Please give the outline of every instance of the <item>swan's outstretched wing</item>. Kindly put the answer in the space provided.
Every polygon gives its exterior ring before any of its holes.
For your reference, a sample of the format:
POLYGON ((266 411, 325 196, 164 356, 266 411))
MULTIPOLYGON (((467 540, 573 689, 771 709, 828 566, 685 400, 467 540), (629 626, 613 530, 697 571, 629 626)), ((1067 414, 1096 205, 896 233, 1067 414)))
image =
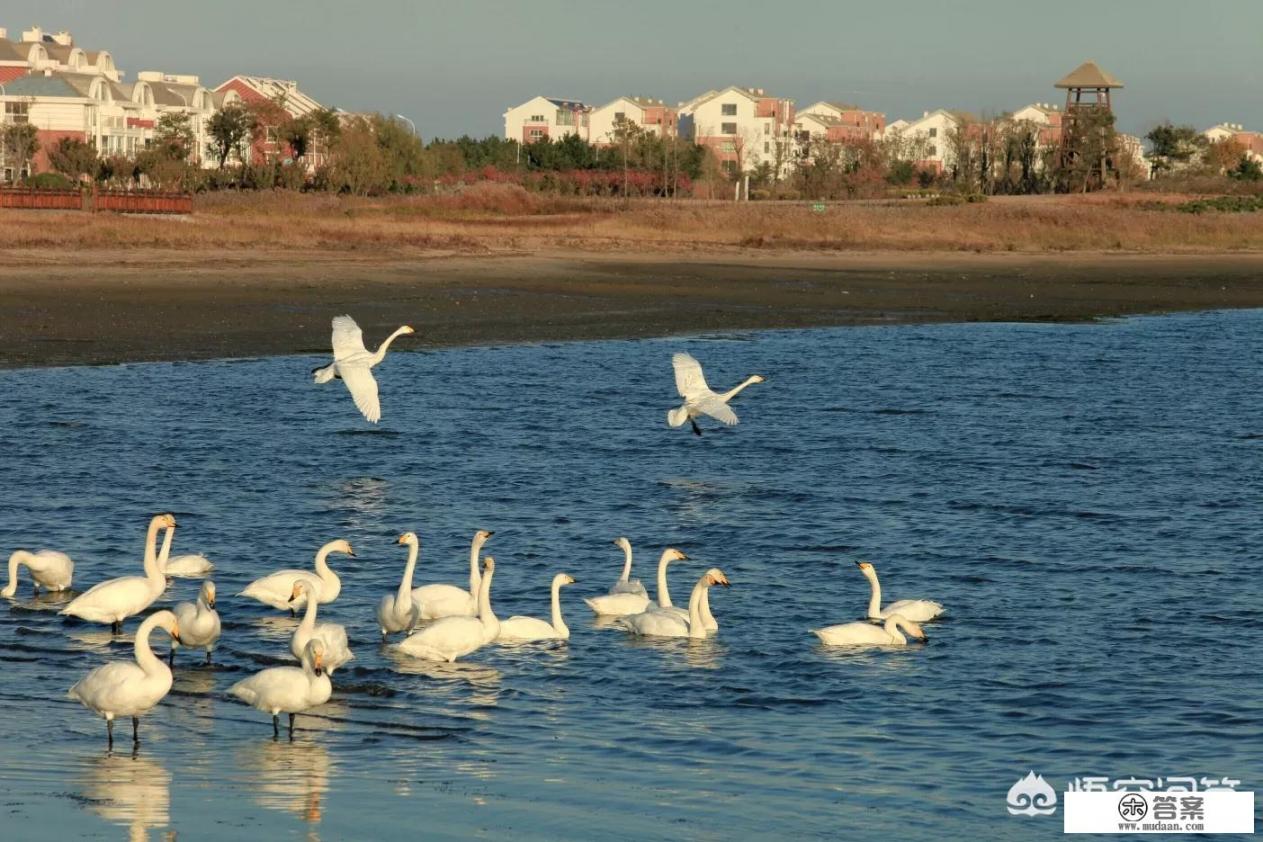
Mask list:
POLYGON ((341 360, 359 353, 366 353, 361 330, 355 321, 348 314, 332 319, 332 347, 335 360, 341 360))
POLYGON ((381 414, 378 387, 376 381, 367 365, 340 365, 339 372, 357 407, 370 423, 376 423, 380 420, 381 414))
POLYGON ((739 419, 733 410, 717 396, 713 395, 700 401, 695 404, 697 410, 729 426, 736 425, 739 419))
POLYGON ((706 382, 699 362, 688 353, 680 352, 673 355, 672 360, 678 393, 687 401, 712 392, 706 382))

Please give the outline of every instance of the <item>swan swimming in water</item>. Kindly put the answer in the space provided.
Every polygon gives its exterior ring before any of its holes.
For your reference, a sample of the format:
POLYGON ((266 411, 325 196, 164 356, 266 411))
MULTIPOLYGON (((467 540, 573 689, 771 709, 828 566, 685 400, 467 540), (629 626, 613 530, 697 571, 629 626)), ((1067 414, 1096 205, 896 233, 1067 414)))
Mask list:
POLYGON ((560 606, 560 588, 575 583, 575 579, 566 573, 558 573, 553 578, 551 585, 551 622, 528 616, 514 616, 500 622, 499 632, 496 638, 497 642, 509 642, 516 643, 555 639, 568 640, 570 636, 570 631, 563 619, 560 606))
POLYGON ((167 529, 164 536, 163 543, 158 556, 159 565, 165 575, 169 578, 201 578, 214 571, 214 564, 202 554, 185 554, 172 557, 170 553, 175 529, 167 529))
POLYGON ((929 600, 901 600, 890 604, 883 609, 881 605, 881 588, 874 566, 868 562, 857 562, 857 566, 870 583, 871 589, 867 615, 871 620, 882 620, 896 614, 902 615, 906 619, 918 623, 934 619, 944 612, 943 604, 929 600))
POLYGON ((476 617, 479 613, 478 599, 481 577, 479 570, 479 560, 483 546, 494 533, 486 530, 476 532, 471 544, 469 559, 469 590, 454 585, 441 583, 426 585, 413 589, 412 598, 420 608, 422 621, 454 616, 476 617))
POLYGON ((202 583, 196 603, 182 602, 173 609, 180 631, 179 639, 173 639, 169 656, 169 665, 174 666, 176 650, 182 645, 188 648, 203 648, 206 652, 206 663, 211 664, 213 650, 221 635, 221 621, 215 608, 216 598, 216 588, 213 581, 207 580, 202 583))
POLYGON ((284 666, 266 669, 233 685, 228 692, 242 701, 272 716, 274 728, 274 739, 279 738, 279 713, 289 713, 289 737, 293 737, 295 714, 325 703, 331 696, 332 688, 329 676, 325 673, 323 661, 324 653, 323 645, 319 639, 311 639, 301 655, 301 667, 284 666))
POLYGON ((19 570, 20 566, 26 566, 30 572, 36 595, 41 587, 50 592, 59 592, 70 588, 73 576, 74 564, 70 557, 59 551, 45 549, 34 552, 18 550, 10 555, 8 562, 9 583, 0 591, 0 596, 12 598, 17 592, 19 570))
POLYGON ((765 377, 756 374, 748 377, 734 388, 724 393, 716 393, 708 385, 704 377, 700 363, 688 353, 679 352, 672 356, 677 391, 684 400, 683 405, 668 411, 668 425, 674 428, 682 426, 686 421, 690 422, 695 435, 701 436, 702 432, 695 419, 703 415, 707 415, 729 426, 737 425, 739 419, 728 403, 738 394, 750 385, 765 382, 765 377))
POLYGON ((433 661, 455 662, 458 658, 469 654, 496 639, 499 633, 500 624, 490 606, 490 589, 495 567, 494 559, 490 555, 484 559, 484 567, 479 590, 479 617, 453 616, 443 618, 405 638, 397 647, 400 653, 433 661))
POLYGON ((68 691, 68 696, 78 700, 87 708, 104 717, 107 723, 108 746, 112 749, 114 719, 119 716, 132 716, 134 744, 139 744, 138 731, 139 717, 145 714, 163 699, 171 689, 173 678, 170 669, 153 652, 150 646, 149 637, 154 628, 162 628, 175 641, 179 639, 179 626, 175 615, 171 611, 161 610, 152 614, 142 622, 135 636, 134 649, 135 660, 110 662, 94 669, 68 691))
POLYGON ((907 640, 900 630, 905 630, 916 639, 927 640, 925 633, 918 624, 899 614, 887 616, 883 627, 866 622, 855 622, 811 630, 825 645, 836 646, 893 645, 907 645, 907 640))
POLYGON ((632 548, 629 540, 625 537, 619 537, 613 542, 624 551, 624 566, 619 580, 610 588, 608 593, 612 595, 623 593, 637 594, 647 597, 647 592, 640 580, 630 580, 633 557, 632 548))
POLYGON ((656 606, 652 605, 647 595, 629 593, 609 594, 583 599, 596 615, 617 617, 632 615, 659 608, 679 613, 682 617, 686 617, 686 613, 672 606, 667 586, 666 570, 668 565, 674 560, 687 560, 688 556, 678 549, 666 548, 660 557, 657 574, 658 602, 656 606))
POLYGON ((700 607, 702 596, 709 587, 716 585, 727 587, 730 583, 723 571, 717 568, 711 568, 703 574, 691 593, 687 618, 682 618, 676 613, 653 609, 634 615, 621 618, 617 623, 634 635, 645 636, 705 638, 708 634, 703 624, 700 607))
POLYGON ((149 526, 144 557, 145 576, 120 577, 97 584, 73 600, 61 611, 60 615, 73 616, 91 622, 111 624, 112 632, 120 634, 123 620, 148 608, 165 590, 166 578, 158 567, 156 553, 157 534, 160 528, 175 528, 175 517, 167 513, 154 516, 149 526))
POLYGON ((305 604, 305 596, 297 602, 292 601, 294 581, 301 579, 319 584, 319 598, 322 603, 330 603, 337 598, 341 590, 341 578, 328 566, 327 558, 331 552, 339 552, 354 558, 355 554, 348 541, 339 539, 327 543, 317 552, 315 560, 315 572, 295 569, 281 570, 251 582, 239 595, 249 597, 277 609, 290 610, 291 614, 305 604))
POLYGON ((343 380, 356 405, 368 422, 376 424, 382 417, 377 383, 370 370, 382 362, 391 344, 400 336, 414 333, 414 329, 406 325, 400 327, 380 344, 376 352, 368 352, 363 341, 362 330, 348 314, 332 319, 332 345, 334 360, 333 364, 313 369, 314 383, 325 384, 336 377, 343 380))
POLYGON ((294 582, 291 601, 296 601, 305 596, 305 613, 291 640, 291 651, 300 662, 309 641, 318 639, 322 645, 324 667, 331 676, 336 669, 355 658, 350 650, 345 626, 334 623, 316 623, 318 606, 320 602, 319 585, 307 580, 299 579, 294 582))
POLYGON ((378 623, 384 643, 390 633, 411 631, 421 619, 420 607, 412 596, 412 581, 419 553, 419 540, 415 533, 409 532, 399 536, 397 543, 408 546, 408 557, 397 593, 383 596, 377 610, 378 623))

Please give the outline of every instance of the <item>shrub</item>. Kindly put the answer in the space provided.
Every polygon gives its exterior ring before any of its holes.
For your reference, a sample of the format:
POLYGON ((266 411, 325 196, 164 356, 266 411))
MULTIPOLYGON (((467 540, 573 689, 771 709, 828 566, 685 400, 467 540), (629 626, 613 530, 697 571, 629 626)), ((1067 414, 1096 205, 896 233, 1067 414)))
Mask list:
POLYGON ((70 189, 74 187, 74 183, 63 174, 55 172, 45 172, 29 177, 26 181, 26 185, 30 187, 45 189, 70 189))

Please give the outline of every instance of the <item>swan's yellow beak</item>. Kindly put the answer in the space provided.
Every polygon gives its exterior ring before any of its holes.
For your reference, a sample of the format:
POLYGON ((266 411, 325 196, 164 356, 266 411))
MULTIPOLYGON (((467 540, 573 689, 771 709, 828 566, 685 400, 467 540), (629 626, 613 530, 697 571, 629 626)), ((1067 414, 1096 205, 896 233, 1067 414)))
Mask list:
POLYGON ((323 659, 321 653, 316 653, 313 658, 313 671, 318 676, 322 675, 323 671, 323 659))
POLYGON ((178 623, 173 623, 172 628, 170 634, 173 640, 180 643, 180 637, 178 623))

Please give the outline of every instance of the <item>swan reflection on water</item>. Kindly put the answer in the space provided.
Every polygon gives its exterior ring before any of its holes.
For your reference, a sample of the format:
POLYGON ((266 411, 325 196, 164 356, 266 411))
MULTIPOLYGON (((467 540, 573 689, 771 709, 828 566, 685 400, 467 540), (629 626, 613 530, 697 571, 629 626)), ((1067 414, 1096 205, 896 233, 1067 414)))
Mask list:
POLYGON ((109 822, 128 827, 128 837, 133 842, 149 839, 149 829, 165 827, 169 824, 171 775, 165 767, 150 758, 111 754, 104 757, 94 755, 85 759, 85 771, 82 782, 82 798, 88 809, 109 822))
POLYGON ((64 590, 62 591, 41 591, 37 594, 24 596, 20 594, 6 598, 13 612, 50 612, 59 610, 80 594, 78 590, 64 590))
POLYGON ((318 741, 302 739, 295 742, 260 741, 238 753, 238 764, 246 773, 245 782, 257 803, 268 809, 291 813, 310 825, 319 824, 323 818, 325 794, 330 790, 332 776, 337 768, 328 750, 318 741))
POLYGON ((690 668, 718 670, 723 664, 722 657, 725 650, 721 641, 713 636, 705 639, 628 636, 624 644, 630 647, 659 650, 667 660, 681 661, 690 668))

